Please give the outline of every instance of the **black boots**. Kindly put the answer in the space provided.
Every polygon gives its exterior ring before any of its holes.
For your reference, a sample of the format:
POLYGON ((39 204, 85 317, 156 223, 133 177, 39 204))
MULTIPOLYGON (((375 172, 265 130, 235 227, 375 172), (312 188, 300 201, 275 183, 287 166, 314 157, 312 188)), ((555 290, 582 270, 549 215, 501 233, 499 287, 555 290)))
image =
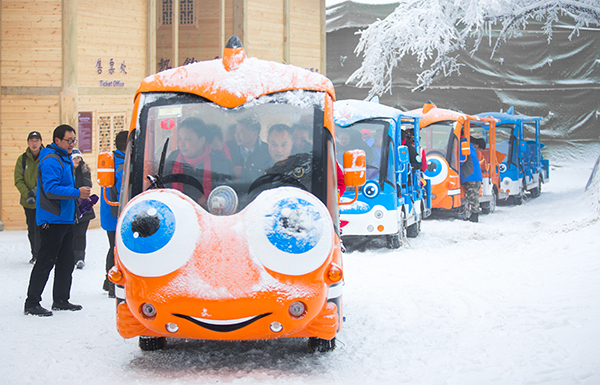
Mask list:
POLYGON ((24 308, 24 314, 27 315, 32 315, 44 317, 51 316, 53 315, 52 311, 50 311, 38 304, 31 306, 33 305, 28 305, 26 304, 24 308))
POLYGON ((470 217, 467 219, 470 221, 476 223, 478 222, 478 214, 476 213, 472 213, 470 217))
POLYGON ((53 302, 52 306, 52 310, 77 311, 82 310, 82 306, 70 303, 67 299, 63 301, 57 301, 53 302))
POLYGON ((104 282, 103 285, 103 290, 108 292, 108 298, 115 298, 115 284, 109 281, 107 277, 106 277, 104 282))

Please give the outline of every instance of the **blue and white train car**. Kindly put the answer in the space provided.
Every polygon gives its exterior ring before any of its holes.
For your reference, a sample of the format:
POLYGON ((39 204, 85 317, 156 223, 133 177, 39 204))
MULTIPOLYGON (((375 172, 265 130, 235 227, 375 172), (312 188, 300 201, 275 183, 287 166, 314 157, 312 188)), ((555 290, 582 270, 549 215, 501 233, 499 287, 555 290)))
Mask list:
POLYGON ((496 151, 504 155, 503 159, 499 158, 500 190, 498 196, 499 200, 509 200, 516 204, 521 204, 526 194, 536 198, 541 192, 542 184, 549 182, 549 160, 543 158, 541 151, 544 146, 540 140, 540 123, 543 118, 520 115, 515 115, 512 105, 506 113, 498 112, 488 112, 477 114, 478 116, 495 118, 497 120, 496 127, 496 151))
POLYGON ((364 150, 366 154, 367 182, 357 192, 349 189, 341 196, 339 208, 340 219, 342 226, 342 238, 347 246, 354 244, 364 244, 375 237, 384 238, 388 248, 400 248, 405 235, 414 238, 420 233, 421 220, 431 214, 431 205, 426 188, 422 185, 421 170, 411 167, 408 147, 402 145, 403 136, 415 147, 409 151, 420 162, 420 152, 419 117, 379 103, 354 100, 343 100, 334 102, 334 113, 336 144, 336 153, 339 164, 343 164, 341 157, 345 151, 357 149, 364 150))

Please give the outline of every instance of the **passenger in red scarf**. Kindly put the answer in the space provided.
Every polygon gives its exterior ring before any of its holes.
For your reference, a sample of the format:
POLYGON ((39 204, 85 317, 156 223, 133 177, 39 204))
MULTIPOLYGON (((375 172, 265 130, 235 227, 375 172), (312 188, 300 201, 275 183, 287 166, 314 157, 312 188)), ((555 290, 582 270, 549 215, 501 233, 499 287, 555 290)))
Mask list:
POLYGON ((206 139, 209 134, 208 126, 200 118, 190 117, 183 120, 177 129, 177 142, 178 150, 173 151, 169 156, 166 162, 165 175, 171 174, 185 174, 193 177, 201 183, 204 190, 204 195, 196 188, 186 183, 173 183, 172 187, 189 196, 201 205, 205 206, 206 200, 213 188, 232 179, 233 175, 233 167, 231 161, 220 150, 212 149, 206 139))

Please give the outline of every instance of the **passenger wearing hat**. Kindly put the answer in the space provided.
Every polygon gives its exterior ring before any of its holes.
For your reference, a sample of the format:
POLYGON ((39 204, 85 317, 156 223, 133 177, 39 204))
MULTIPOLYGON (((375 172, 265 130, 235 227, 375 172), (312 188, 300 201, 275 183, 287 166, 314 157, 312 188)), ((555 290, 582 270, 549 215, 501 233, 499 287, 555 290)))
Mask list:
POLYGON ((37 131, 31 131, 27 138, 27 148, 25 152, 19 156, 16 162, 14 172, 14 183, 21 194, 20 203, 23 207, 25 212, 31 252, 30 264, 34 264, 38 256, 40 240, 40 234, 39 229, 36 223, 36 197, 37 171, 39 163, 39 155, 40 151, 43 147, 41 134, 37 131))
MULTIPOLYGON (((92 206, 91 210, 84 213, 80 210, 77 221, 73 228, 73 244, 75 259, 75 267, 78 269, 82 269, 85 265, 86 235, 90 220, 95 219, 95 213, 92 206)), ((92 180, 90 171, 84 160, 81 152, 77 149, 72 149, 72 156, 75 178, 75 187, 79 188, 83 186, 92 187, 92 180)))

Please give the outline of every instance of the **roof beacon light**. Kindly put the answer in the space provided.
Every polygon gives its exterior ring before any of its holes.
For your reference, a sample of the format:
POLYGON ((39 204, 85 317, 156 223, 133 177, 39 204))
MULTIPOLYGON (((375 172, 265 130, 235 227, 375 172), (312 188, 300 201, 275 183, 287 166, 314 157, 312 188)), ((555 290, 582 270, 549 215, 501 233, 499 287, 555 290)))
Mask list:
POLYGON ((236 69, 242 64, 246 57, 246 55, 242 44, 240 40, 237 36, 233 35, 229 39, 225 47, 223 54, 223 65, 226 71, 231 71, 236 69))

